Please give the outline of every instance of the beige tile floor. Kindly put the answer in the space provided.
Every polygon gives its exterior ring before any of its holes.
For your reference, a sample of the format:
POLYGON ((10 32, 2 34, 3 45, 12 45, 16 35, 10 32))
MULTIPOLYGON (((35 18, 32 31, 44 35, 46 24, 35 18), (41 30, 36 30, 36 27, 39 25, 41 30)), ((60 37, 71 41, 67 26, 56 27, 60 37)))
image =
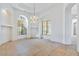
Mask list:
POLYGON ((55 42, 50 42, 43 40, 33 40, 35 39, 31 40, 21 39, 23 40, 12 41, 14 42, 8 42, 0 46, 0 55, 3 56, 31 56, 29 55, 34 56, 77 56, 78 54, 78 52, 73 49, 71 49, 73 48, 67 45, 62 44, 55 42))

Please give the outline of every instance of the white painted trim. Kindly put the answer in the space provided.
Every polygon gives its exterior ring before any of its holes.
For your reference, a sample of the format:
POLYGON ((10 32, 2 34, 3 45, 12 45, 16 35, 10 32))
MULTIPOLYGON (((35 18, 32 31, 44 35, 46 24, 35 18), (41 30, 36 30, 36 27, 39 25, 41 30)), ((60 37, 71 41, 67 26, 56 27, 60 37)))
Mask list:
POLYGON ((12 28, 14 26, 5 24, 3 25, 1 25, 1 27, 5 27, 12 28))

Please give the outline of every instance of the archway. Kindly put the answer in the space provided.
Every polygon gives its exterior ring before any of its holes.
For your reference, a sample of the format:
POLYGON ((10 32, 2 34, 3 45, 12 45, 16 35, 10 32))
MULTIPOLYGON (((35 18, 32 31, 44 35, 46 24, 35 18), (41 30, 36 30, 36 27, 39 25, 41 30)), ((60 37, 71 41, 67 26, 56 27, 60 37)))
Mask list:
POLYGON ((73 26, 72 24, 73 19, 76 19, 72 16, 72 12, 71 12, 73 7, 77 4, 74 3, 70 3, 70 5, 69 3, 65 9, 65 43, 75 45, 74 47, 76 47, 76 37, 73 36, 73 28, 74 24, 73 26), (75 41, 74 42, 74 40, 75 40, 75 41))
POLYGON ((17 32, 18 36, 18 39, 21 39, 26 38, 26 37, 28 33, 28 21, 27 17, 23 15, 19 15, 17 22, 17 26, 18 30, 17 28, 18 34, 17 32))

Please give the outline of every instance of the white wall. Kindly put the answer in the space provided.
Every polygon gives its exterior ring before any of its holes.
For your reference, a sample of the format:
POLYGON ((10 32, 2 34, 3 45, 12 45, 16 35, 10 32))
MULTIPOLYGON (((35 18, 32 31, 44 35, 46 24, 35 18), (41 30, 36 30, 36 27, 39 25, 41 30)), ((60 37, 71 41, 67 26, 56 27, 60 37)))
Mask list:
MULTIPOLYGON (((3 30, 1 29, 1 23, 2 23, 2 20, 1 20, 1 12, 0 12, 0 44, 4 41, 2 39, 3 39, 3 36, 1 30, 3 30)), ((0 10, 1 11, 1 10, 0 10)))
POLYGON ((64 38, 65 40, 64 33, 64 24, 65 26, 64 21, 64 4, 60 3, 56 4, 36 4, 36 11, 40 11, 40 13, 38 12, 36 12, 36 14, 39 18, 40 22, 41 20, 45 20, 45 19, 50 21, 51 25, 51 33, 50 40, 52 41, 61 42, 59 43, 64 43, 64 38), (45 6, 45 7, 44 8, 44 6, 45 6), (47 8, 46 9, 46 7, 47 7, 47 8))
POLYGON ((16 34, 13 34, 14 29, 14 25, 12 24, 14 24, 12 18, 13 20, 13 15, 12 17, 13 13, 11 7, 9 4, 0 4, 0 44, 2 44, 6 42, 14 39, 13 36, 16 34), (9 14, 11 15, 7 16, 3 15, 2 12, 3 10, 7 10, 5 9, 9 10, 9 14), (5 25, 7 26, 2 26, 5 25), (9 26, 8 27, 8 25, 9 25, 9 26))
POLYGON ((79 4, 77 4, 78 10, 78 16, 77 27, 77 40, 76 38, 77 42, 77 50, 79 53, 79 4))
MULTIPOLYGON (((43 8, 44 6, 42 6, 43 4, 42 5, 41 4, 39 5, 37 4, 39 6, 41 7, 36 9, 37 11, 41 11, 40 13, 36 13, 37 16, 39 17, 39 20, 43 20, 43 19, 46 19, 51 21, 51 37, 50 37, 50 40, 52 40, 52 41, 56 41, 56 42, 64 43, 64 20, 63 19, 64 19, 64 4, 58 3, 58 4, 48 4, 48 8, 45 11, 44 8, 43 8), (40 9, 40 8, 42 8, 40 9), (48 8, 50 8, 48 9, 48 8), (40 6, 41 5, 41 6, 40 6), (43 10, 43 11, 42 10, 43 10)), ((14 27, 15 29, 13 31, 13 35, 14 37, 13 37, 14 39, 13 40, 15 40, 15 38, 14 38, 16 36, 18 35, 15 32, 18 32, 16 31, 17 28, 15 27, 18 26, 16 25, 16 20, 17 20, 18 15, 22 14, 27 16, 32 16, 33 14, 30 13, 27 13, 27 12, 21 12, 21 11, 12 8, 14 12, 14 19, 13 19, 14 21, 13 21, 14 27)), ((7 5, 5 6, 5 4, 3 4, 3 6, 1 5, 2 8, 4 6, 7 7, 7 5)), ((2 34, 0 34, 1 36, 2 34)), ((32 9, 32 8, 29 8, 32 9)), ((3 38, 3 36, 2 37, 3 38)), ((10 5, 9 6, 10 6, 10 5)), ((32 7, 33 7, 33 6, 32 7)), ((45 7, 46 8, 46 7, 45 7)), ((27 9, 27 8, 26 9, 27 9)), ((0 37, 1 38, 1 37, 0 37)))
POLYGON ((52 36, 51 34, 51 40, 54 41, 62 43, 64 43, 64 4, 57 4, 57 6, 53 8, 52 6, 52 10, 48 12, 50 12, 50 14, 48 14, 48 18, 51 20, 51 24, 52 28, 51 26, 52 30, 51 28, 52 34, 51 32, 52 36))
MULTIPOLYGON (((65 8, 67 5, 66 6, 63 4, 62 3, 57 3, 57 4, 48 4, 49 5, 44 8, 44 6, 43 6, 44 4, 36 4, 38 6, 36 7, 37 8, 36 11, 37 11, 36 15, 39 17, 39 20, 44 20, 44 19, 50 20, 51 21, 51 37, 50 37, 50 40, 52 40, 52 41, 56 41, 56 42, 65 43, 65 44, 68 43, 69 45, 70 41, 72 41, 68 38, 69 36, 68 37, 64 35, 67 35, 65 34, 67 32, 68 33, 67 31, 65 32, 66 27, 65 27, 65 21, 66 19, 65 19, 65 8), (38 11, 40 11, 40 13, 38 11)), ((26 11, 24 11, 23 12, 21 10, 18 10, 16 8, 12 8, 13 11, 15 13, 13 14, 14 16, 13 16, 13 21, 12 24, 13 24, 13 28, 15 28, 15 29, 13 29, 13 32, 12 33, 13 33, 13 40, 17 39, 15 37, 17 37, 17 33, 16 33, 17 32, 17 27, 16 26, 18 25, 16 24, 17 18, 19 15, 26 15, 29 18, 29 16, 32 16, 33 15, 33 11, 30 10, 33 10, 33 8, 32 8, 34 6, 29 4, 29 5, 26 4, 27 6, 32 6, 28 8, 26 7, 26 11), (32 13, 29 13, 31 11, 32 13), (29 11, 28 13, 27 10, 29 11)), ((4 6, 7 7, 7 4, 0 5, 2 8, 4 6)), ((0 36, 1 36, 0 39, 1 40, 1 37, 3 38, 3 35, 0 33, 0 36), (2 35, 2 36, 1 35, 2 35)), ((11 7, 11 5, 8 6, 11 7)), ((47 5, 46 3, 45 5, 47 5)), ((69 26, 68 24, 67 26, 69 26)), ((69 27, 67 27, 68 29, 69 27)), ((0 14, 0 15, 2 15, 0 14)), ((2 17, 0 16, 0 17, 2 17)), ((0 20, 1 21, 1 19, 0 20)), ((68 22, 70 22, 68 21, 68 22)), ((2 31, 0 30, 0 31, 2 31)), ((29 33, 29 34, 31 34, 29 33)), ((22 6, 21 6, 22 7, 22 6)), ((67 22, 66 22, 67 23, 67 22)), ((30 30, 29 30, 30 31, 30 30)))
POLYGON ((4 43, 10 40, 7 40, 8 39, 8 34, 6 35, 7 32, 9 31, 6 28, 1 27, 2 24, 4 24, 6 21, 3 20, 6 20, 6 18, 2 16, 2 9, 4 9, 5 7, 8 7, 8 5, 7 4, 4 5, 4 4, 0 4, 0 44, 4 43), (4 21, 4 22, 3 22, 4 21), (4 31, 5 30, 5 31, 4 31), (7 31, 7 32, 6 31, 7 31))

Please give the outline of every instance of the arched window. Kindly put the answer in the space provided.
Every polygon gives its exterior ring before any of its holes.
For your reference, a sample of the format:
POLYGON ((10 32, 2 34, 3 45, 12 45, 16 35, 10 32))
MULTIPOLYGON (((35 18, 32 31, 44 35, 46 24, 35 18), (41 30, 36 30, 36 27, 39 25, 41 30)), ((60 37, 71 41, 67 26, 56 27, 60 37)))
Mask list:
POLYGON ((77 5, 74 5, 71 10, 72 22, 72 35, 75 36, 76 36, 77 32, 77 17, 78 19, 77 10, 77 5))
POLYGON ((73 25, 72 30, 74 31, 72 31, 74 36, 76 36, 77 32, 77 19, 72 19, 72 27, 73 25))
POLYGON ((26 16, 22 15, 20 15, 18 19, 18 23, 17 21, 18 27, 18 35, 26 35, 27 34, 28 24, 28 20, 26 16))

